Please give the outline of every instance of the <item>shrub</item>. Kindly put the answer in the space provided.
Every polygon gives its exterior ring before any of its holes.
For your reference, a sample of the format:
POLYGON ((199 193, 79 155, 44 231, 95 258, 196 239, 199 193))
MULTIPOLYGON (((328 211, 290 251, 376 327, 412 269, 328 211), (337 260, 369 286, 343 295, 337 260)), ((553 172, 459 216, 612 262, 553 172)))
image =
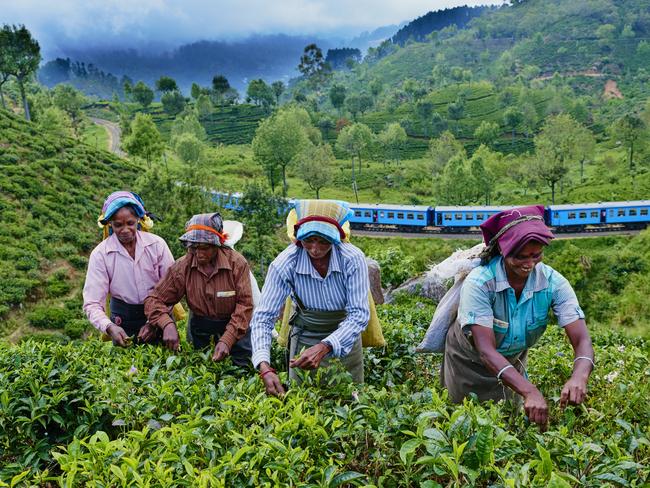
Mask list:
POLYGON ((67 322, 64 328, 64 333, 72 339, 77 339, 81 338, 85 331, 88 329, 89 323, 86 319, 75 319, 67 322))
POLYGON ((73 313, 69 310, 63 308, 41 305, 34 308, 32 312, 28 314, 28 320, 31 326, 38 328, 64 329, 64 328, 68 321, 72 319, 73 313))

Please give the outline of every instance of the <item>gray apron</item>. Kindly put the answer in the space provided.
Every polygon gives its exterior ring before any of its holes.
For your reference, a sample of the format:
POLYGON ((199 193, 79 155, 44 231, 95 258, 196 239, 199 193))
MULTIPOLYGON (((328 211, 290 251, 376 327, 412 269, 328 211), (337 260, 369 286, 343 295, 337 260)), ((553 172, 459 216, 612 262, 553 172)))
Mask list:
MULTIPOLYGON (((346 310, 325 311, 306 309, 294 291, 294 300, 296 304, 296 310, 290 321, 289 358, 293 358, 302 351, 319 343, 337 329, 340 323, 345 319, 347 314, 346 310)), ((349 354, 339 359, 344 367, 351 375, 355 383, 364 383, 363 353, 360 335, 349 354)), ((289 379, 300 385, 301 380, 293 368, 289 368, 289 379)), ((320 364, 320 368, 327 368, 332 358, 324 358, 320 364)), ((311 376, 315 375, 315 371, 311 371, 311 376)))
MULTIPOLYGON (((455 321, 449 329, 446 338, 444 355, 440 375, 442 385, 447 388, 450 400, 454 403, 460 403, 471 393, 475 393, 480 401, 495 400, 509 400, 517 404, 521 404, 521 397, 497 380, 495 375, 488 370, 481 360, 478 352, 463 331, 459 323, 455 321)), ((527 349, 513 356, 505 356, 520 374, 526 377, 527 349)))

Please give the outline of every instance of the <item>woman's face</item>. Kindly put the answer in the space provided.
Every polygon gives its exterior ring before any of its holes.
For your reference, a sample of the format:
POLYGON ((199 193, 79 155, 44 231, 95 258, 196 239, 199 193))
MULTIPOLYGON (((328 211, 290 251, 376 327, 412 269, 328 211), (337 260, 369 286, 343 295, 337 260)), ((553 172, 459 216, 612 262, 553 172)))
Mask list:
POLYGON ((302 241, 303 247, 307 252, 311 259, 321 259, 325 257, 331 251, 332 245, 329 241, 319 236, 311 236, 302 241))
POLYGON ((111 219, 110 224, 120 243, 124 245, 132 244, 136 238, 138 220, 137 217, 129 207, 122 207, 115 213, 111 219))
POLYGON ((204 243, 195 243, 190 245, 189 249, 196 257, 198 265, 207 265, 211 263, 216 258, 218 251, 218 246, 204 243))
POLYGON ((509 276, 511 275, 524 280, 528 277, 538 263, 542 261, 543 257, 543 251, 544 245, 536 241, 531 241, 522 247, 517 253, 509 255, 505 259, 506 270, 509 276))

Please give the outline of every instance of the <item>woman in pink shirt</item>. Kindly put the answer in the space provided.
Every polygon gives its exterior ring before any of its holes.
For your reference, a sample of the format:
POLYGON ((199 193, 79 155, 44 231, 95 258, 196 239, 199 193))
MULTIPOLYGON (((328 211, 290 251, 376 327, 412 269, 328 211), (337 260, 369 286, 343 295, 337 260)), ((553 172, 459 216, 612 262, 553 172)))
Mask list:
POLYGON ((131 192, 119 191, 111 194, 104 203, 98 223, 107 230, 109 237, 102 241, 91 253, 83 293, 84 303, 83 308, 89 320, 100 332, 108 334, 116 345, 123 347, 127 346, 129 337, 133 337, 136 343, 155 343, 160 341, 158 329, 148 324, 144 312, 144 300, 157 282, 164 276, 175 261, 165 241, 156 235, 140 230, 142 226, 151 227, 151 222, 139 196, 131 192), (105 311, 107 294, 111 294, 110 307, 110 318, 105 311))

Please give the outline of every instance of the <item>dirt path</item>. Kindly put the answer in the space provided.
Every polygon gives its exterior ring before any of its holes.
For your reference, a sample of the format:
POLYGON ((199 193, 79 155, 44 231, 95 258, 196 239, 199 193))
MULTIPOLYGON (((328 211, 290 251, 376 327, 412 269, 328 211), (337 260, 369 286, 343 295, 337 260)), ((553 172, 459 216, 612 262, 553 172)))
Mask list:
POLYGON ((94 118, 96 117, 90 117, 92 122, 103 127, 107 130, 109 137, 109 150, 113 153, 120 157, 125 157, 126 153, 120 149, 121 134, 121 130, 118 124, 104 119, 94 118))
POLYGON ((618 88, 616 81, 612 80, 608 80, 605 85, 603 93, 603 97, 607 99, 613 98, 622 99, 624 98, 622 94, 618 88))

